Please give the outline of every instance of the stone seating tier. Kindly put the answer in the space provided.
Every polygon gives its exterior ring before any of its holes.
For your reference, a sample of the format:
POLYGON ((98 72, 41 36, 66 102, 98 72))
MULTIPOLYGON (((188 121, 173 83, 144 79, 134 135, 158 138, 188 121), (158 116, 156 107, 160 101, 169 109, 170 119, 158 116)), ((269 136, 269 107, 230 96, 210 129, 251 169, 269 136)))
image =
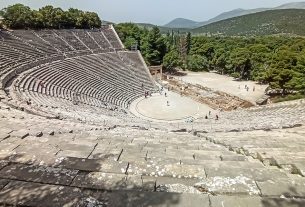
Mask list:
MULTIPOLYGON (((221 143, 226 140, 232 144, 238 144, 238 139, 247 146, 245 137, 252 134, 233 135, 229 133, 221 134, 204 134, 197 136, 187 133, 156 130, 142 130, 126 127, 97 126, 65 120, 52 120, 15 110, 0 104, 1 117, 0 152, 0 204, 5 205, 46 206, 62 206, 66 205, 79 206, 198 206, 204 205, 214 207, 223 206, 227 207, 234 206, 285 206, 289 207, 305 205, 304 177, 294 174, 284 169, 267 165, 261 160, 236 151, 221 143)), ((294 149, 293 143, 287 140, 302 141, 296 134, 305 134, 304 128, 296 128, 287 130, 283 129, 276 132, 277 137, 281 137, 279 133, 286 133, 287 137, 276 143, 280 149, 280 144, 288 144, 294 149)), ((275 140, 269 140, 263 137, 265 146, 276 146, 275 140)), ((259 140, 253 143, 257 149, 264 146, 259 140)), ((276 148, 272 148, 273 156, 277 155, 275 152, 276 148)), ((259 133, 259 137, 265 134, 259 133)))
MULTIPOLYGON (((26 30, 9 31, 1 30, 0 35, 1 39, 0 43, 1 59, 2 62, 1 67, 2 88, 5 88, 7 83, 17 75, 23 74, 15 82, 14 87, 22 87, 15 91, 22 94, 15 94, 23 102, 30 98, 26 94, 36 97, 43 95, 52 96, 74 101, 77 94, 80 103, 98 106, 105 104, 113 105, 122 108, 127 108, 131 101, 144 94, 142 86, 134 76, 139 74, 130 73, 130 70, 139 70, 134 67, 131 69, 119 56, 114 50, 122 50, 123 46, 114 30, 112 26, 107 26, 97 30, 40 30, 36 31, 26 30), (55 59, 52 63, 53 55, 55 59), (41 58, 41 66, 39 64, 41 58)), ((140 74, 144 80, 145 90, 150 90, 154 89, 154 84, 150 78, 144 77, 151 75, 146 71, 140 74)), ((39 102, 39 105, 46 105, 39 102)), ((144 66, 137 66, 144 68, 144 66)))

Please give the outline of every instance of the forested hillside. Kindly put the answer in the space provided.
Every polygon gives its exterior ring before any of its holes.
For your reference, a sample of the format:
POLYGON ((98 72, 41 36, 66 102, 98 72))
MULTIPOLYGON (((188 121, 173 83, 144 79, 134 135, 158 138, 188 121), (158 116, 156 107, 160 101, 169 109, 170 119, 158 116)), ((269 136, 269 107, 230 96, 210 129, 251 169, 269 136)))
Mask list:
POLYGON ((286 9, 284 10, 270 10, 253 14, 246 15, 225 20, 214 23, 197 28, 192 30, 193 33, 218 35, 229 36, 244 36, 265 35, 284 34, 301 35, 305 35, 305 26, 304 22, 305 16, 305 9, 286 9))

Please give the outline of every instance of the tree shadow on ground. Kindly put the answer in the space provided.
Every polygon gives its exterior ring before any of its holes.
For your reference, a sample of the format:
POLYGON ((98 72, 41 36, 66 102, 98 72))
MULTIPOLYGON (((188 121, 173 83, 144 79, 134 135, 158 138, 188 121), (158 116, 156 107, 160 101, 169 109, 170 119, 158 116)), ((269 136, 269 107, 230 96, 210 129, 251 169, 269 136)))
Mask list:
POLYGON ((304 207, 305 205, 305 199, 303 198, 299 199, 294 197, 293 195, 297 195, 298 194, 296 189, 292 187, 290 187, 287 192, 283 193, 283 198, 275 197, 274 198, 270 197, 266 197, 262 198, 261 203, 263 207, 304 207))
MULTIPOLYGON (((126 183, 121 181, 112 184, 111 189, 103 189, 104 184, 100 183, 101 186, 96 186, 90 189, 90 186, 82 187, 75 187, 72 185, 74 178, 69 185, 62 185, 52 181, 45 181, 40 179, 36 182, 27 179, 27 176, 23 177, 21 176, 15 179, 4 179, 1 173, 5 166, 0 168, 0 206, 27 206, 60 207, 64 206, 89 207, 102 207, 106 206, 117 207, 129 206, 131 207, 162 206, 174 206, 180 203, 181 195, 182 194, 156 192, 148 191, 139 187, 128 189, 126 183)), ((108 160, 105 156, 102 160, 90 160, 93 169, 98 168, 103 160, 108 160)), ((4 159, 8 166, 16 164, 11 162, 11 156, 4 159)), ((55 175, 59 171, 63 172, 68 169, 62 168, 53 168, 55 175)), ((14 160, 22 160, 22 155, 14 154, 14 160)), ((42 166, 30 163, 30 166, 40 168, 42 166)), ((80 170, 78 174, 87 174, 91 172, 85 172, 80 170)), ((81 161, 76 158, 73 162, 81 161)), ((80 166, 80 164, 72 163, 76 166, 80 166)))
POLYGON ((169 70, 165 70, 162 72, 166 75, 167 74, 177 76, 182 76, 180 77, 185 76, 188 74, 186 72, 180 71, 176 69, 173 69, 169 70))

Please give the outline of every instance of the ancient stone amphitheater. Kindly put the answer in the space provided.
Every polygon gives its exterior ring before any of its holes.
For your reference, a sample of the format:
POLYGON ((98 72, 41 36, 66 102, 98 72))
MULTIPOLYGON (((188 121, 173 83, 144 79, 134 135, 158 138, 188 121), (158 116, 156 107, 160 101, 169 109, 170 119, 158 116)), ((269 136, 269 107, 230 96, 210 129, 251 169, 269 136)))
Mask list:
POLYGON ((125 50, 112 26, 107 26, 97 30, 52 30, 30 31, 0 31, 0 71, 1 75, 0 130, 0 206, 159 206, 264 207, 298 207, 305 206, 305 131, 305 100, 301 100, 231 111, 222 113, 219 120, 200 118, 191 123, 180 122, 170 123, 149 122, 133 115, 129 109, 130 104, 144 94, 144 90, 153 92, 158 90, 139 52, 125 50))

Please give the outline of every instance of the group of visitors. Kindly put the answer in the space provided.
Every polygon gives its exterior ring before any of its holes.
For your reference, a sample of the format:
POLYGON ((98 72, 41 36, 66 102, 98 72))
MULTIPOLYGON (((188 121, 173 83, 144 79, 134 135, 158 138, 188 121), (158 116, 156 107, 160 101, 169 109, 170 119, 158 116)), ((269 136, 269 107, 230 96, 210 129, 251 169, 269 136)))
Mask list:
POLYGON ((38 85, 42 87, 43 89, 45 86, 45 81, 41 80, 38 80, 38 85))
POLYGON ((26 102, 27 105, 31 105, 32 103, 31 99, 29 98, 26 102))
MULTIPOLYGON (((207 119, 211 118, 212 114, 210 110, 207 115, 206 114, 205 119, 207 119)), ((215 120, 219 120, 219 116, 217 113, 215 116, 215 120)))
POLYGON ((148 96, 152 96, 152 92, 150 91, 146 91, 144 87, 144 85, 142 82, 141 87, 143 89, 144 93, 144 97, 147 98, 148 96))
POLYGON ((148 96, 152 96, 152 92, 150 91, 144 91, 144 95, 146 99, 148 96))
MULTIPOLYGON (((250 87, 249 86, 245 84, 244 87, 245 90, 249 91, 250 89, 250 87)), ((255 89, 255 86, 253 86, 252 90, 254 93, 255 89)), ((238 88, 240 89, 240 84, 238 88)))

